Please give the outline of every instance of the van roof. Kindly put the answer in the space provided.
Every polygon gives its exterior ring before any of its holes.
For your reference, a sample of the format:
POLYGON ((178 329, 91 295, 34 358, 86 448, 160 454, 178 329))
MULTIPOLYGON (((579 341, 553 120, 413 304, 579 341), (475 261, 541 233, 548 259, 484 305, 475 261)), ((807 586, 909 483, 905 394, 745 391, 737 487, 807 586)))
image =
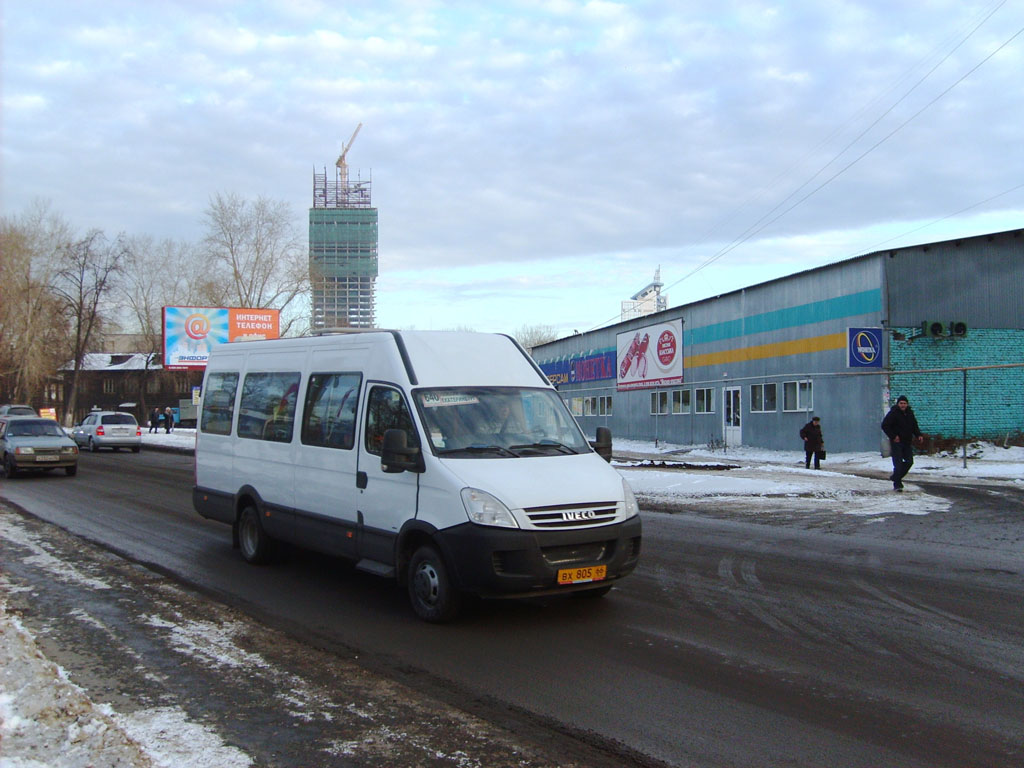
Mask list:
POLYGON ((214 348, 218 352, 266 352, 276 347, 283 350, 346 348, 362 348, 368 351, 367 366, 368 375, 381 375, 374 370, 383 368, 404 370, 409 385, 429 387, 468 386, 550 386, 547 378, 528 354, 511 337, 501 334, 454 331, 399 331, 370 329, 286 339, 223 343, 214 348))

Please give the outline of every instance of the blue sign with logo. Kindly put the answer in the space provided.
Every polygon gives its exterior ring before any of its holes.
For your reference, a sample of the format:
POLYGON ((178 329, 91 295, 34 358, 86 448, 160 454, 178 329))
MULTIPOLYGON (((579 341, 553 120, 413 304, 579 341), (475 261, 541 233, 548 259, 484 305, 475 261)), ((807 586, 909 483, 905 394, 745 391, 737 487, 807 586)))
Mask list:
POLYGON ((883 328, 848 328, 848 368, 882 368, 882 348, 883 328))

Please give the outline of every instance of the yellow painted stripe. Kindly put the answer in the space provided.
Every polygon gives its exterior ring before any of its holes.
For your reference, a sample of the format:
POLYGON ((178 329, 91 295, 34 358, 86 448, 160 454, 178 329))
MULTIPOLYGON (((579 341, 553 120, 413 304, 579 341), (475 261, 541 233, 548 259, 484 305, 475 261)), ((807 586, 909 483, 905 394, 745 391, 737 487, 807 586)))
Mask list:
POLYGON ((847 333, 838 333, 784 342, 780 342, 698 355, 692 355, 685 358, 685 367, 689 369, 721 364, 755 360, 824 351, 843 349, 847 348, 847 333))

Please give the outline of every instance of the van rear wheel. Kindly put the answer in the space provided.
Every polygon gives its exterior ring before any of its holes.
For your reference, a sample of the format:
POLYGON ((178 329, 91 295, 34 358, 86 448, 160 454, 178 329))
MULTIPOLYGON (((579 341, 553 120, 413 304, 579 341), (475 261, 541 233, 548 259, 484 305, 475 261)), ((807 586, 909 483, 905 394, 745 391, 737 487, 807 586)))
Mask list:
POLYGON ((414 611, 419 618, 432 623, 443 623, 454 619, 458 613, 461 605, 461 593, 453 586, 443 559, 433 546, 425 545, 417 548, 410 561, 408 571, 408 593, 414 611))
POLYGON ((257 565, 265 564, 270 561, 272 543, 270 538, 264 531, 260 522, 258 512, 254 506, 247 506, 242 511, 238 525, 239 546, 243 557, 247 562, 257 565))

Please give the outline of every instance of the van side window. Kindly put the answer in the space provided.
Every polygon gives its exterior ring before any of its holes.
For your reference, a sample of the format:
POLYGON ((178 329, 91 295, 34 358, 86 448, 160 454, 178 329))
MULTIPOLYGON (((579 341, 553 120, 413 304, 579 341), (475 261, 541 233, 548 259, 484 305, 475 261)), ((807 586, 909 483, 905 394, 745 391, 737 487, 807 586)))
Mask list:
POLYGON ((357 403, 362 374, 354 373, 318 373, 310 376, 307 388, 301 431, 301 440, 303 444, 351 450, 354 444, 357 403))
POLYGON ((229 435, 232 421, 239 374, 235 373, 212 373, 207 377, 206 389, 204 393, 200 426, 201 431, 214 434, 229 435))
POLYGON ((419 446, 419 440, 407 406, 400 392, 392 388, 377 386, 371 390, 368 400, 366 423, 366 449, 370 454, 382 455, 383 435, 389 429, 401 429, 407 432, 409 446, 419 446))
POLYGON ((300 378, 299 372, 283 373, 250 373, 245 376, 241 395, 237 433, 239 437, 279 442, 291 442, 300 378))

